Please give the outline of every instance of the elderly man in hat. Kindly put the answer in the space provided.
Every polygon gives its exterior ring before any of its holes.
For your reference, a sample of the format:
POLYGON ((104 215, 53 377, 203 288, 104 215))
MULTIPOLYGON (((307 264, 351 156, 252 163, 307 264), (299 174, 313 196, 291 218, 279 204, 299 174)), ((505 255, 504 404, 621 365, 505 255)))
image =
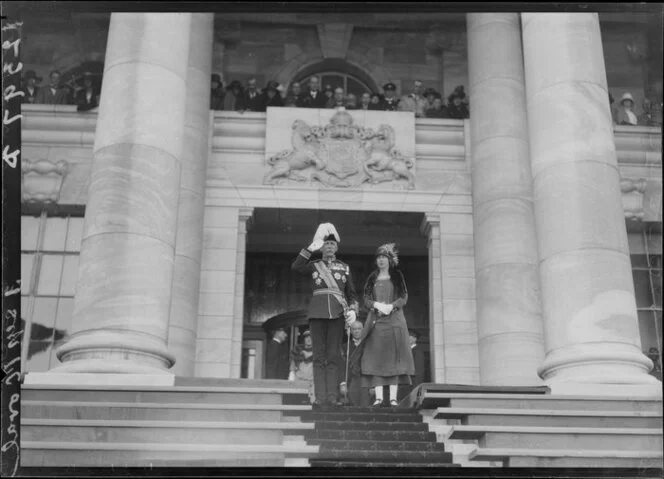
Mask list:
POLYGON ((271 332, 272 337, 268 342, 266 350, 266 379, 280 379, 287 380, 289 375, 290 365, 290 347, 287 341, 288 335, 284 328, 278 328, 271 332))
POLYGON ((42 78, 37 76, 34 70, 28 70, 23 78, 24 86, 21 91, 25 94, 22 99, 22 103, 28 103, 32 104, 36 103, 36 97, 39 90, 37 84, 41 82, 42 78))
POLYGON ((380 109, 387 111, 397 111, 399 104, 399 99, 395 95, 396 89, 396 85, 390 82, 383 85, 384 97, 381 103, 382 108, 380 109))
POLYGON ((40 88, 36 96, 35 103, 39 104, 62 105, 69 103, 69 91, 60 84, 61 80, 61 73, 57 70, 52 70, 49 76, 50 84, 46 87, 40 88))
MULTIPOLYGON (((369 407, 369 392, 368 388, 363 388, 361 384, 361 371, 355 370, 349 367, 347 382, 345 380, 345 370, 342 377, 341 390, 347 394, 351 405, 362 407, 369 407)), ((346 360, 348 361, 360 344, 364 325, 359 321, 355 321, 350 326, 350 336, 342 347, 341 353, 344 360, 344 368, 346 360)))
POLYGON ((300 252, 291 266, 292 270, 308 277, 313 290, 313 295, 308 308, 309 325, 312 337, 313 347, 315 406, 329 405, 340 406, 339 393, 340 378, 344 367, 340 351, 344 328, 344 324, 350 325, 355 321, 358 309, 358 303, 349 265, 335 258, 340 238, 333 224, 327 223, 319 225, 311 244, 300 252), (321 250, 323 259, 311 260, 312 253, 321 250))
POLYGON ((416 117, 423 117, 426 101, 422 96, 423 83, 419 80, 415 80, 410 94, 402 96, 399 102, 398 109, 400 111, 407 111, 414 112, 416 117))
POLYGON ((631 93, 627 92, 622 97, 620 101, 620 108, 617 115, 617 123, 620 125, 638 125, 638 120, 637 116, 634 111, 633 112, 635 103, 631 93))

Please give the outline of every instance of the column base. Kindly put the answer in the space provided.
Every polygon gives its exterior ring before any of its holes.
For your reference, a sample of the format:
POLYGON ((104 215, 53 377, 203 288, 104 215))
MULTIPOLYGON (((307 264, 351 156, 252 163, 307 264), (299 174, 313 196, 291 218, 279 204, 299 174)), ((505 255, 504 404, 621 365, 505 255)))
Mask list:
POLYGON ((568 396, 591 396, 637 398, 643 398, 662 399, 662 383, 653 377, 654 382, 651 384, 614 384, 583 382, 555 382, 548 384, 551 395, 568 396))

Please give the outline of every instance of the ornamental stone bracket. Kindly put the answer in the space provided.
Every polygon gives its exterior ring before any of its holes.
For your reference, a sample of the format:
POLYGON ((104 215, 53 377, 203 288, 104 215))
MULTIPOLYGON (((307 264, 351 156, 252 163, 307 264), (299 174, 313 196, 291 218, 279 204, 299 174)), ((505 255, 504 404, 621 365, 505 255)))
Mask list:
POLYGON ((621 183, 622 201, 626 219, 633 221, 662 222, 662 181, 659 179, 635 178, 622 178, 621 183))
POLYGON ((68 171, 68 163, 64 160, 60 160, 55 163, 45 159, 33 161, 29 160, 22 160, 22 201, 29 202, 56 203, 59 199, 64 179, 68 171))
POLYGON ((353 30, 353 25, 348 23, 322 23, 317 25, 318 34, 322 53, 324 58, 345 58, 348 50, 353 30))
POLYGON ((405 188, 411 190, 415 188, 414 156, 404 154, 396 147, 397 141, 396 128, 383 122, 374 128, 355 124, 353 116, 344 109, 338 109, 324 126, 313 126, 301 119, 296 119, 292 122, 290 134, 291 148, 267 155, 267 163, 270 169, 264 176, 263 183, 267 185, 273 185, 285 180, 314 184, 318 183, 325 187, 359 187, 364 183, 377 184, 385 182, 405 182, 405 188))

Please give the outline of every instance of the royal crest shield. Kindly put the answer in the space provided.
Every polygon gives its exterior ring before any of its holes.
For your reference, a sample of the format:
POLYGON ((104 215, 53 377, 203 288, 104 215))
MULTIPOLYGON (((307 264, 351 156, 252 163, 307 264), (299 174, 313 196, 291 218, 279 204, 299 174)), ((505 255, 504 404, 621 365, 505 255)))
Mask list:
POLYGON ((323 158, 326 165, 325 170, 340 179, 344 179, 350 176, 357 174, 360 170, 360 161, 359 157, 360 147, 360 142, 357 140, 342 140, 326 139, 323 143, 320 153, 323 158))

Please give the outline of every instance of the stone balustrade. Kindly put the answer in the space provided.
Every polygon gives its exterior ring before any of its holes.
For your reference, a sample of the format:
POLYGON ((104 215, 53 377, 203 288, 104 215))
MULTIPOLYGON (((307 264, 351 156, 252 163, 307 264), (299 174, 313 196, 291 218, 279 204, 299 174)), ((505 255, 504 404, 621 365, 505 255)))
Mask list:
MULTIPOLYGON (((97 116, 96 111, 77 112, 74 105, 23 105, 22 136, 22 159, 27 162, 47 161, 54 164, 67 163, 67 173, 62 182, 58 197, 58 204, 86 205, 97 116)), ((416 132, 417 182, 415 190, 410 192, 393 191, 398 201, 413 196, 409 201, 419 205, 417 210, 425 210, 427 204, 438 201, 431 195, 442 190, 449 195, 470 196, 469 153, 469 125, 467 121, 444 119, 416 119, 416 132)), ((264 156, 266 132, 266 113, 216 111, 213 116, 211 146, 212 156, 208 163, 207 188, 211 189, 242 185, 265 194, 263 190, 278 191, 280 186, 263 186, 261 180, 266 169, 264 156)), ((623 189, 623 203, 627 218, 648 221, 661 221, 661 180, 662 152, 661 129, 652 127, 614 126, 615 142, 621 175, 625 185, 636 183, 644 187, 623 189)), ((24 191, 31 191, 29 183, 36 175, 24 179, 24 191)), ((278 193, 267 194, 268 200, 278 193)))

